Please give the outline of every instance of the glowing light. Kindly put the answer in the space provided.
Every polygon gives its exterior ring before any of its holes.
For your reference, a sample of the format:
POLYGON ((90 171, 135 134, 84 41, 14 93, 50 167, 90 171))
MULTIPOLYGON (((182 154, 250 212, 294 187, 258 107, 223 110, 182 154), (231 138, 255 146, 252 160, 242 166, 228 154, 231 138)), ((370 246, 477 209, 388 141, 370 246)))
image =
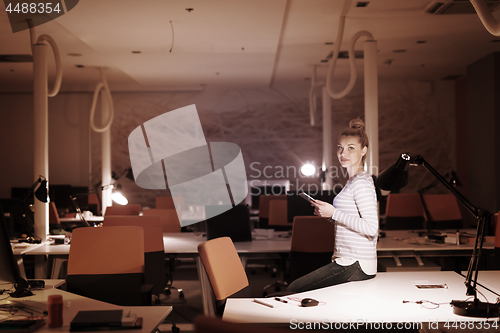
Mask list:
POLYGON ((306 176, 311 176, 315 174, 316 170, 315 166, 309 163, 307 163, 303 165, 300 170, 301 170, 301 173, 306 176))
POLYGON ((115 191, 116 192, 113 192, 111 196, 112 200, 118 204, 122 205, 126 205, 128 204, 128 200, 119 192, 115 191))

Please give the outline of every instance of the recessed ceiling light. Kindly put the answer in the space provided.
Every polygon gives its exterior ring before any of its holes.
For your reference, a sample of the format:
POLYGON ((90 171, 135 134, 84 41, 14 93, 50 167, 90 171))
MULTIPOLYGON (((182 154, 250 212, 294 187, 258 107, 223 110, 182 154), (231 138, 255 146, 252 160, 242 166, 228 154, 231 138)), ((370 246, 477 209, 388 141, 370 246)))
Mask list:
POLYGON ((76 65, 77 68, 84 68, 84 65, 76 65))
POLYGON ((496 39, 498 40, 493 40, 490 42, 495 43, 500 42, 500 39, 496 39))
POLYGON ((325 45, 332 45, 335 43, 331 42, 325 42, 325 45))
POLYGON ((441 80, 454 80, 458 79, 462 77, 461 75, 449 75, 445 77, 441 80))
POLYGON ((367 7, 367 6, 369 3, 369 1, 358 1, 356 5, 356 7, 367 7))
POLYGON ((194 8, 186 8, 186 11, 190 12, 194 10, 194 8))
POLYGON ((420 44, 424 44, 428 41, 423 40, 419 40, 415 43, 420 44))
POLYGON ((395 53, 403 53, 407 51, 406 49, 397 49, 392 51, 395 53))
POLYGON ((133 54, 140 54, 143 52, 139 51, 132 51, 133 54))
POLYGON ((78 57, 83 55, 80 53, 69 53, 66 55, 71 56, 78 57))

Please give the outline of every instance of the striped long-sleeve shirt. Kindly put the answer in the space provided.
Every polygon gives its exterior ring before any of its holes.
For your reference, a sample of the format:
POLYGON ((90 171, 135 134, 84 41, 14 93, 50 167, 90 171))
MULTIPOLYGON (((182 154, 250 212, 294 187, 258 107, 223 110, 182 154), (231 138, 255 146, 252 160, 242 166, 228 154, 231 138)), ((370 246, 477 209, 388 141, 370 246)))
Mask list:
POLYGON ((363 171, 358 173, 348 181, 346 185, 338 195, 334 199, 333 204, 336 209, 332 217, 335 222, 335 250, 332 258, 340 265, 349 265, 358 260, 361 267, 365 274, 372 275, 376 274, 377 268, 377 256, 376 249, 379 225, 378 218, 376 193, 372 177, 368 173, 363 171))

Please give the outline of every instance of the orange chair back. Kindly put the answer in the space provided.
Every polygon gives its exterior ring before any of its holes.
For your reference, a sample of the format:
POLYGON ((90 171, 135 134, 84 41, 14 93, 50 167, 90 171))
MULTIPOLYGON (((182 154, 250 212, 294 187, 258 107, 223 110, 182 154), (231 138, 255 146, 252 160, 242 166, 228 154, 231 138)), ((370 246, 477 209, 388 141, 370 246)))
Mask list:
POLYGON ((262 218, 269 218, 269 208, 270 210, 269 203, 273 200, 287 200, 287 196, 286 194, 284 195, 260 195, 259 198, 259 217, 262 218))
POLYGON ((67 270, 69 275, 113 274, 134 273, 140 273, 144 272, 144 236, 142 227, 109 227, 107 228, 78 228, 73 230, 67 270))
POLYGON ((143 212, 143 216, 156 216, 160 217, 163 233, 170 233, 181 232, 181 227, 176 210, 174 209, 145 209, 143 212))
POLYGON ((58 225, 60 225, 60 220, 58 212, 56 206, 54 202, 49 202, 49 224, 58 225))
POLYGON ((199 254, 208 276, 216 299, 221 301, 249 285, 247 277, 241 261, 235 248, 233 243, 229 237, 221 237, 204 242, 198 245, 198 250, 199 254))
POLYGON ((433 221, 460 220, 462 219, 460 208, 456 199, 452 194, 427 194, 423 196, 428 211, 430 215, 430 219, 433 221))
POLYGON ((318 216, 295 216, 293 224, 291 246, 291 251, 311 253, 328 252, 333 253, 335 242, 335 224, 323 218, 318 216))
POLYGON ((279 199, 277 200, 273 200, 269 201, 269 220, 268 222, 269 226, 292 226, 292 224, 288 223, 287 214, 287 201, 279 199))
POLYGON ((105 216, 118 215, 139 215, 141 211, 142 208, 140 204, 130 204, 126 205, 122 205, 112 206, 106 208, 105 216))
POLYGON ((130 226, 143 227, 144 243, 144 252, 147 253, 149 252, 164 251, 163 236, 161 221, 158 216, 105 216, 103 223, 103 227, 130 226))
POLYGON ((387 199, 386 216, 395 217, 411 217, 424 216, 424 209, 419 193, 390 193, 387 199))
MULTIPOLYGON (((175 203, 174 201, 174 197, 170 196, 158 196, 160 197, 156 197, 156 204, 155 208, 160 209, 176 209, 175 203)), ((184 203, 182 197, 175 197, 175 201, 179 204, 180 202, 181 207, 176 207, 182 210, 183 208, 184 203)))

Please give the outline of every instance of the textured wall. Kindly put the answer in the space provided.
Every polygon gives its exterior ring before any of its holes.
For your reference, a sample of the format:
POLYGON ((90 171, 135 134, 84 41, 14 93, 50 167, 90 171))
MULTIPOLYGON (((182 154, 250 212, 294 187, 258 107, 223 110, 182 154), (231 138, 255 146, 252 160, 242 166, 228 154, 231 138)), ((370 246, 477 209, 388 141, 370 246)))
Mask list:
MULTIPOLYGON (((293 188, 319 183, 316 178, 305 178, 298 173, 300 166, 307 161, 321 165, 322 143, 321 126, 310 126, 307 90, 257 88, 253 89, 223 88, 207 88, 200 92, 113 93, 116 114, 112 129, 112 157, 113 169, 119 174, 130 166, 127 141, 129 133, 142 123, 156 116, 183 106, 196 104, 207 141, 226 141, 238 144, 242 149, 248 180, 269 178, 290 179, 293 188)), ((432 83, 406 82, 381 83, 379 98, 379 133, 380 169, 387 167, 403 152, 421 155, 440 172, 444 173, 454 167, 454 102, 453 82, 432 83)), ((334 138, 348 123, 350 119, 363 115, 363 93, 352 93, 343 99, 332 101, 333 116, 332 125, 334 138)), ((141 189, 133 182, 123 177, 121 181, 124 192, 132 203, 139 203, 147 207, 154 207, 154 198, 158 195, 166 195, 166 191, 141 189)), ((433 178, 422 168, 413 168, 410 183, 403 192, 415 191, 433 182, 433 178)), ((100 134, 92 133, 92 175, 94 184, 100 180, 100 134)), ((339 177, 333 181, 343 183, 345 179, 335 158, 335 165, 339 170, 339 177)), ((317 124, 321 124, 321 97, 318 101, 317 124)))

